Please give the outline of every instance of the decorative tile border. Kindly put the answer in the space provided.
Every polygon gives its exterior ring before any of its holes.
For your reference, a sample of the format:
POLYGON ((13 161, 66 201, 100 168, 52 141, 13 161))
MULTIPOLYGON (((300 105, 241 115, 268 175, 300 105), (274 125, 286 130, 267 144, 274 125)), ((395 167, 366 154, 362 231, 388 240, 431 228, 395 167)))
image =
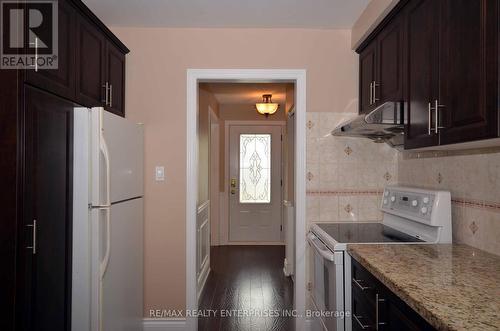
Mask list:
POLYGON ((330 190, 326 191, 314 190, 309 190, 307 191, 307 195, 319 196, 343 196, 364 195, 381 195, 383 192, 383 190, 351 190, 345 189, 347 190, 330 190))
POLYGON ((414 159, 429 158, 435 158, 453 156, 473 155, 482 154, 500 153, 500 147, 489 147, 487 148, 463 149, 456 150, 432 151, 433 150, 427 151, 402 151, 402 155, 404 160, 414 159))
MULTIPOLYGON (((306 192, 308 196, 366 196, 379 195, 383 194, 383 190, 351 190, 348 189, 344 190, 330 190, 326 191, 316 190, 309 190, 306 192)), ((463 207, 468 208, 483 209, 491 211, 500 213, 500 203, 460 198, 452 198, 452 204, 456 205, 460 205, 463 207)))
POLYGON ((461 198, 452 198, 452 204, 459 205, 466 208, 483 209, 490 211, 496 212, 500 212, 500 203, 494 202, 485 201, 469 199, 461 198))

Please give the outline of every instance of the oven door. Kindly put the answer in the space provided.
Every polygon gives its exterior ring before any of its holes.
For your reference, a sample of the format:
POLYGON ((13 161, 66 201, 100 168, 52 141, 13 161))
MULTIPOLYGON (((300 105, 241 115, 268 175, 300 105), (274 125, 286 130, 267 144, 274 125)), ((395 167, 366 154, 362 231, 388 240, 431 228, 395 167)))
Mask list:
POLYGON ((311 294, 316 310, 313 315, 314 318, 320 318, 322 323, 328 331, 342 331, 345 329, 344 308, 344 253, 341 251, 332 252, 320 239, 310 232, 307 237, 309 243, 313 252, 313 273, 311 294))

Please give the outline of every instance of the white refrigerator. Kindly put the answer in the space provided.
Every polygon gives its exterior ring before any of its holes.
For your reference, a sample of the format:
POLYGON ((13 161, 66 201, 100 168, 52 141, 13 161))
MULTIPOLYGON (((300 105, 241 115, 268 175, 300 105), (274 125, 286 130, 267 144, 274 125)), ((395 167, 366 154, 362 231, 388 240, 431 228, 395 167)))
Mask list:
POLYGON ((73 225, 72 331, 142 331, 143 300, 143 126, 105 111, 101 108, 76 108, 74 116, 73 225))

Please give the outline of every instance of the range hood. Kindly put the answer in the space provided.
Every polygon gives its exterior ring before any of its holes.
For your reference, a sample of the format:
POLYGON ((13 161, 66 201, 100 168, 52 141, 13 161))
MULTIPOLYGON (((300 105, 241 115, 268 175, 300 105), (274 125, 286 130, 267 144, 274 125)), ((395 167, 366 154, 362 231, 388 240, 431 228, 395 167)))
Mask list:
POLYGON ((386 143, 392 147, 399 148, 403 146, 404 140, 404 111, 403 102, 387 102, 373 109, 369 114, 360 115, 353 119, 340 125, 331 132, 333 136, 355 137, 366 138, 378 143, 386 143))

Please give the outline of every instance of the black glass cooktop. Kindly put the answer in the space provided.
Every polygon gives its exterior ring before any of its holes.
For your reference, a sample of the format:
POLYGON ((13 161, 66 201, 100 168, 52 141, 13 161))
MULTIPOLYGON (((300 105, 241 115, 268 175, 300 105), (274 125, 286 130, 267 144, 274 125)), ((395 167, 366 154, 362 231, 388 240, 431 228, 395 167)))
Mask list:
POLYGON ((398 242, 421 242, 422 240, 416 238, 379 223, 317 223, 318 226, 335 240, 340 243, 375 243, 398 242))

